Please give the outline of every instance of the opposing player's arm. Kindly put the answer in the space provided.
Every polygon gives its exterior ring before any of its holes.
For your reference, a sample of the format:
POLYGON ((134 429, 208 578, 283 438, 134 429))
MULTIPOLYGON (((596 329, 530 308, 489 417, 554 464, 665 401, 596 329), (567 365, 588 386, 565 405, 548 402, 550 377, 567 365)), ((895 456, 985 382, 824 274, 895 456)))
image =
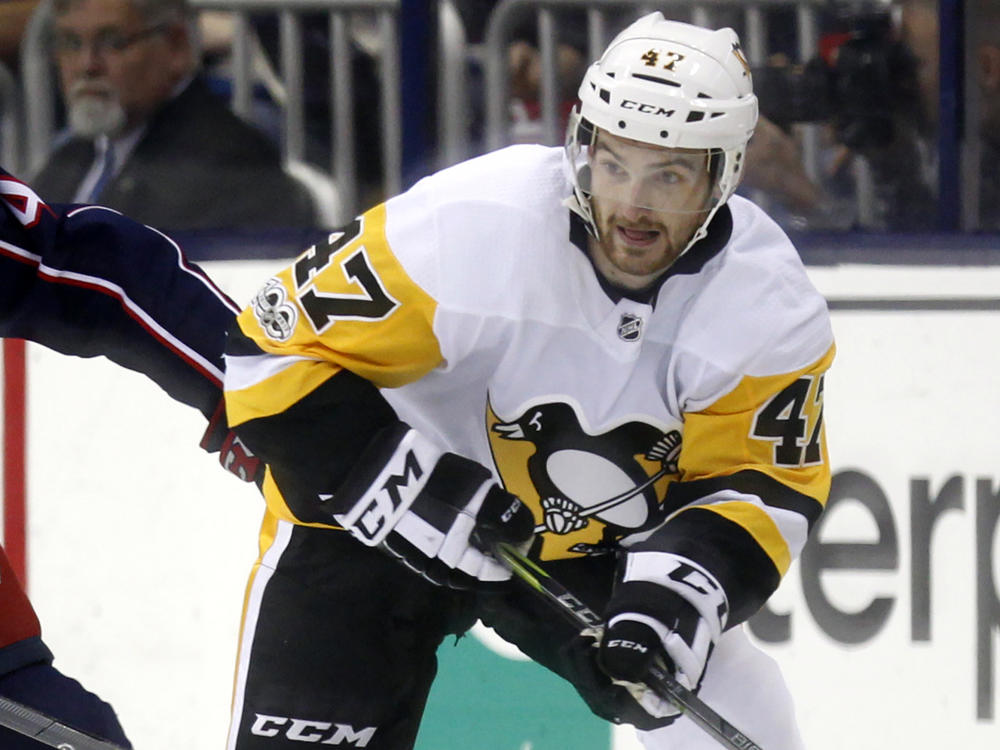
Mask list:
POLYGON ((165 235, 100 206, 47 206, 30 187, 0 170, 0 320, 0 335, 28 339, 65 354, 85 357, 104 356, 155 381, 175 399, 199 409, 209 419, 215 411, 221 397, 224 338, 237 308, 195 264, 189 263, 177 245, 165 235))
POLYGON ((222 466, 246 481, 254 481, 262 475, 260 462, 236 440, 226 424, 222 395, 223 346, 227 329, 235 317, 237 308, 197 265, 190 263, 170 237, 107 208, 95 206, 46 205, 31 188, 0 169, 0 327, 0 336, 25 338, 67 355, 86 357, 103 356, 154 381, 174 399, 198 409, 210 421, 200 446, 210 453, 219 452, 222 466))

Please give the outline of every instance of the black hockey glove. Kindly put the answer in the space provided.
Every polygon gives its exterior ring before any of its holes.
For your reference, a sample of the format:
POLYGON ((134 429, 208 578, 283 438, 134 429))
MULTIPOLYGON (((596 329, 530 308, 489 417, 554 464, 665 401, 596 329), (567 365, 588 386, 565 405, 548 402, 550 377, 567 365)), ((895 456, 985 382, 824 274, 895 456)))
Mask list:
POLYGON ((708 659, 724 629, 728 614, 728 606, 724 591, 712 574, 693 561, 673 553, 649 551, 639 551, 626 554, 619 578, 605 613, 607 625, 600 644, 599 664, 606 674, 626 687, 644 709, 654 716, 677 714, 676 709, 646 688, 642 681, 654 658, 659 658, 682 686, 695 691, 700 687, 708 659))
POLYGON ((434 583, 455 588, 468 588, 501 583, 511 578, 511 571, 488 553, 497 542, 523 543, 532 538, 535 522, 532 512, 515 496, 503 490, 485 467, 471 460, 441 450, 415 430, 401 422, 379 431, 335 496, 321 496, 322 503, 329 505, 335 520, 366 546, 381 546, 434 583))
POLYGON ((563 661, 569 671, 567 677, 595 715, 616 724, 630 724, 641 730, 652 730, 672 723, 679 713, 673 706, 649 693, 660 704, 652 705, 647 709, 636 696, 634 683, 613 681, 599 664, 599 652, 600 632, 586 631, 575 638, 564 648, 563 661))

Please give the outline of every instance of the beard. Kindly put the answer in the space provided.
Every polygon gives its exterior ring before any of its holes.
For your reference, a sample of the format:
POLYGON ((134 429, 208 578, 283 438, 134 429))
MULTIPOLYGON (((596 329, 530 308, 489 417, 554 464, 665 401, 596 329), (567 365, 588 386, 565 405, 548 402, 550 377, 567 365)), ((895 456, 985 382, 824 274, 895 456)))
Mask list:
POLYGON ((100 135, 115 136, 125 127, 126 115, 116 91, 108 84, 92 80, 82 80, 72 84, 67 100, 67 115, 70 128, 74 134, 87 138, 93 138, 100 135))
POLYGON ((677 253, 668 227, 661 222, 653 220, 627 221, 617 214, 613 213, 605 217, 599 217, 599 243, 606 257, 620 270, 628 274, 644 275, 661 270, 671 263, 677 253), (640 241, 630 242, 628 238, 621 236, 618 231, 619 224, 641 233, 657 233, 651 236, 648 243, 640 241))
POLYGON ((680 256, 699 227, 703 224, 709 212, 704 209, 683 209, 654 211, 650 209, 644 216, 631 219, 626 218, 614 205, 608 207, 594 206, 594 216, 598 231, 597 243, 609 261, 622 272, 642 276, 664 271, 680 256), (635 233, 630 237, 619 232, 619 227, 635 233))

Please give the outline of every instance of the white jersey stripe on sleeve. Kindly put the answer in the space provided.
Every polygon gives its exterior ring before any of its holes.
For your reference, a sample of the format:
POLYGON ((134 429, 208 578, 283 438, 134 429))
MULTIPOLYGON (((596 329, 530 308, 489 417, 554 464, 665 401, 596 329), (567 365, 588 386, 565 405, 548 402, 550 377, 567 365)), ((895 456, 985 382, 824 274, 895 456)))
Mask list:
POLYGON ((239 391, 267 380, 299 362, 314 361, 302 356, 265 354, 245 356, 239 355, 225 355, 226 370, 225 375, 225 390, 230 391, 239 391))

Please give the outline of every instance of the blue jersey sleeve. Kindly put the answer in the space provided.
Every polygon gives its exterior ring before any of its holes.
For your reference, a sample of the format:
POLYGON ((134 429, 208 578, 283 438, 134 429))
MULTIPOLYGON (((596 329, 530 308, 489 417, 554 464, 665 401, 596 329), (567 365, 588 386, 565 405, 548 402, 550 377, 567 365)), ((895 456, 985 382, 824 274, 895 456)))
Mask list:
POLYGON ((223 351, 226 333, 238 309, 195 264, 188 261, 173 240, 158 231, 135 222, 110 209, 97 206, 47 205, 25 184, 0 169, 0 336, 28 339, 65 354, 84 357, 104 356, 155 381, 173 398, 198 409, 210 420, 220 403, 222 391, 223 351))

